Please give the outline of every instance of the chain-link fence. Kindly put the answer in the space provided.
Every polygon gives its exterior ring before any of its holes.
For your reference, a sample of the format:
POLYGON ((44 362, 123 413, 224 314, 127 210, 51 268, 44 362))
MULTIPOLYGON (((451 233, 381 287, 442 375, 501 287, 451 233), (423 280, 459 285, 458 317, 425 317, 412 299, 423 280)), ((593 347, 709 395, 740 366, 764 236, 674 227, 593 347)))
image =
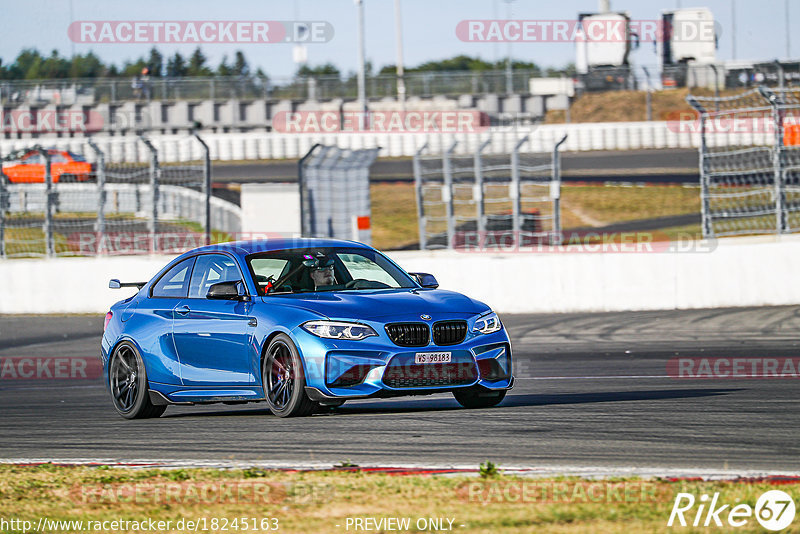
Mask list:
POLYGON ((488 155, 483 153, 495 141, 490 138, 481 143, 472 155, 455 155, 456 142, 442 153, 430 154, 426 144, 418 150, 413 162, 418 213, 420 249, 526 246, 536 243, 556 244, 561 240, 560 211, 560 176, 559 147, 566 139, 566 135, 547 153, 524 152, 523 148, 531 140, 526 136, 517 142, 509 153, 488 155))
POLYGON ((699 113, 701 138, 700 157, 703 236, 714 236, 794 232, 800 230, 800 119, 800 89, 771 89, 760 87, 732 97, 721 98, 689 96, 687 100, 699 113))
POLYGON ((354 240, 365 243, 371 243, 371 209, 369 175, 369 168, 377 157, 379 148, 352 150, 317 144, 300 160, 298 173, 301 207, 302 235, 308 237, 322 237, 354 240))
MULTIPOLYGON (((22 104, 90 105, 95 103, 137 100, 146 101, 253 99, 309 99, 356 98, 358 93, 356 76, 345 77, 335 75, 282 77, 250 76, 170 77, 154 77, 136 82, 136 78, 92 78, 37 80, 12 80, 0 82, 0 102, 7 105, 22 104)), ((478 71, 414 72, 406 73, 403 78, 407 97, 418 96, 501 93, 526 91, 530 77, 540 76, 541 72, 524 69, 513 69, 510 80, 505 70, 478 71)), ((370 99, 397 96, 398 77, 394 74, 375 74, 366 77, 365 91, 370 99)))
POLYGON ((83 255, 168 253, 185 250, 212 242, 212 230, 222 233, 215 238, 221 240, 241 230, 241 209, 234 204, 211 196, 210 161, 207 148, 198 136, 193 140, 204 147, 205 159, 197 165, 160 165, 157 151, 146 138, 140 137, 138 142, 150 155, 147 163, 108 163, 109 154, 90 139, 90 153, 81 154, 36 146, 17 151, 3 158, 3 172, 0 178, 0 256, 8 258, 83 255))
MULTIPOLYGON (((577 75, 569 70, 561 72, 516 68, 509 72, 503 69, 406 72, 402 79, 406 97, 417 97, 500 94, 524 94, 528 92, 530 78, 565 76, 578 79, 576 91, 632 90, 639 88, 705 87, 718 89, 755 87, 761 85, 783 88, 800 84, 800 61, 770 61, 756 62, 734 61, 709 64, 693 62, 668 65, 622 65, 611 67, 593 67, 589 72, 577 75)), ((7 106, 26 105, 38 107, 50 104, 66 106, 135 101, 295 99, 326 100, 339 98, 354 99, 358 96, 357 77, 334 75, 271 77, 253 74, 245 76, 172 77, 153 76, 145 79, 127 78, 90 78, 0 81, 0 103, 7 106)), ((372 99, 393 98, 398 95, 398 77, 395 73, 369 74, 365 81, 366 97, 372 99)))

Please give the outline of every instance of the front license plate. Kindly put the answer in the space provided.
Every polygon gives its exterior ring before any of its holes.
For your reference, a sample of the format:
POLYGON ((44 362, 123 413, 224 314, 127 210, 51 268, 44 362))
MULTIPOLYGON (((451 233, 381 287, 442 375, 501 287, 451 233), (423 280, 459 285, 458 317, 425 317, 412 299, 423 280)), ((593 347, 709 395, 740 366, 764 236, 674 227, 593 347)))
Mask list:
POLYGON ((451 363, 452 353, 450 352, 434 352, 430 353, 415 353, 415 364, 441 363, 451 363))

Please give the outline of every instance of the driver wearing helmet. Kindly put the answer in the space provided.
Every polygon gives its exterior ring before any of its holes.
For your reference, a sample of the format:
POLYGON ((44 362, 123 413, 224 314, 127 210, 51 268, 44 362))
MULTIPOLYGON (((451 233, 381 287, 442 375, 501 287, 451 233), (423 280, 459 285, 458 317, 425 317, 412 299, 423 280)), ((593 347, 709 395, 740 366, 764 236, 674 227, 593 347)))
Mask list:
POLYGON ((335 284, 333 260, 331 259, 321 259, 316 266, 311 268, 310 272, 310 276, 315 285, 315 289, 318 289, 322 286, 330 286, 335 284))

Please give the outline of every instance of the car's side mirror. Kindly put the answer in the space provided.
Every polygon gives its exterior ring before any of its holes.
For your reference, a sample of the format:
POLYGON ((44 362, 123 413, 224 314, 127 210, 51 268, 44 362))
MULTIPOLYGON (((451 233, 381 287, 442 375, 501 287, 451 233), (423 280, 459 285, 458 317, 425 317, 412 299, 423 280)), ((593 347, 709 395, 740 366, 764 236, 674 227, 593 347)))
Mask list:
POLYGON ((417 273, 408 273, 414 277, 418 284, 426 288, 438 288, 439 284, 434 275, 427 273, 415 272, 417 273))
POLYGON ((110 279, 108 287, 111 289, 117 289, 131 287, 135 287, 138 289, 140 289, 148 283, 146 282, 127 282, 123 283, 118 279, 110 279))
POLYGON ((225 282, 221 282, 211 285, 205 298, 219 300, 249 300, 249 297, 240 294, 239 288, 240 282, 236 281, 229 281, 225 282))

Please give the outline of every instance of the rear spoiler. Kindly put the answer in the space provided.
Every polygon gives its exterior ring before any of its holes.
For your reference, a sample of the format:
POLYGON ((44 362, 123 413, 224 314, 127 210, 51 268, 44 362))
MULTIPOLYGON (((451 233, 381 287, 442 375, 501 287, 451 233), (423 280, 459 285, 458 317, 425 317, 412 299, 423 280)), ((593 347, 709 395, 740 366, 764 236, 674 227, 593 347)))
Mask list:
POLYGON ((139 282, 123 283, 119 281, 121 280, 115 279, 110 279, 108 287, 112 289, 118 289, 128 287, 135 287, 141 289, 148 282, 139 282))

